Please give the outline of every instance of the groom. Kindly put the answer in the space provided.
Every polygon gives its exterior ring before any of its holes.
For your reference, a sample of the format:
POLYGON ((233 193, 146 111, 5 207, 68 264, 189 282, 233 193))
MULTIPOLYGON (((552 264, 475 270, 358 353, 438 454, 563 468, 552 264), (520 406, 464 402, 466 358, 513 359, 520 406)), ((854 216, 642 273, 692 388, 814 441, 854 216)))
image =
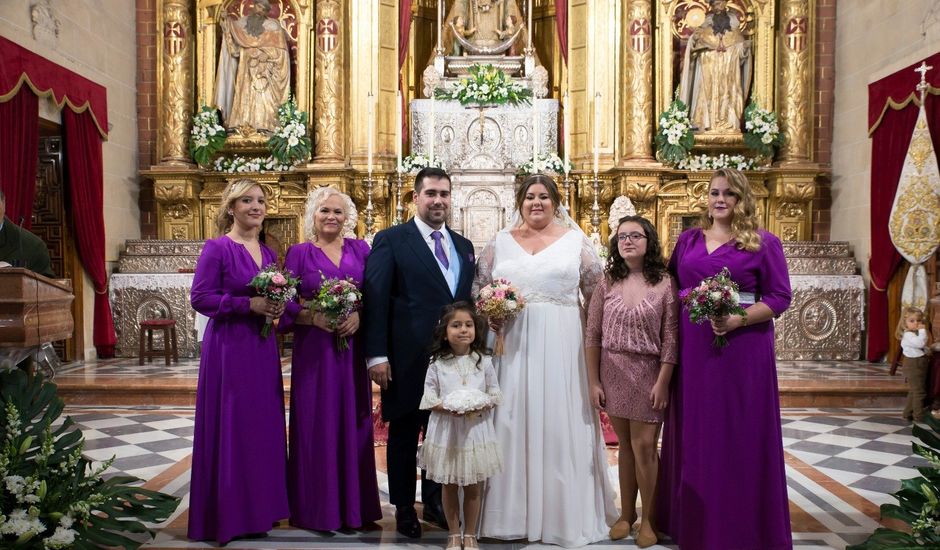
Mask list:
MULTIPOLYGON (((379 232, 375 237, 365 270, 364 291, 365 350, 371 379, 383 389, 381 394, 383 419, 389 422, 387 455, 390 501, 396 508, 396 527, 399 532, 410 538, 420 538, 421 528, 414 508, 416 479, 416 456, 419 432, 426 429, 430 411, 418 409, 423 392, 432 333, 440 317, 442 307, 455 301, 469 300, 474 271, 474 256, 471 242, 448 229, 445 224, 451 205, 451 181, 445 171, 435 168, 425 168, 417 174, 414 186, 415 217, 408 222, 379 232)), ((422 471, 422 500, 424 504, 424 520, 446 527, 439 484, 425 478, 422 471)))

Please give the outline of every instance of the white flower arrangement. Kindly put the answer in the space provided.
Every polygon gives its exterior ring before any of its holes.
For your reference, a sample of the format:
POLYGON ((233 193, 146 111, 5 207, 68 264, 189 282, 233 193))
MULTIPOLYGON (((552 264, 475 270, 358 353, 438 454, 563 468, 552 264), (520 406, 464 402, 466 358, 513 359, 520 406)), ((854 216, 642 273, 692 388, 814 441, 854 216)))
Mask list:
POLYGON ((307 134, 307 127, 308 117, 307 113, 299 110, 294 100, 291 98, 278 108, 278 125, 267 143, 272 155, 280 164, 289 165, 296 164, 309 158, 312 150, 312 143, 307 134))
POLYGON ((271 172, 290 171, 294 170, 294 165, 282 163, 272 156, 262 157, 244 157, 237 155, 229 157, 222 156, 216 159, 213 164, 213 170, 219 172, 227 173, 262 172, 271 172))
POLYGON ((433 167, 443 169, 445 168, 439 157, 435 157, 433 163, 430 159, 429 156, 423 153, 412 153, 402 159, 401 169, 402 173, 414 174, 427 167, 433 167))
POLYGON ((745 128, 744 141, 746 146, 762 157, 772 158, 776 148, 782 146, 785 140, 780 130, 776 113, 762 108, 751 102, 744 111, 745 128))
POLYGON ((681 170, 698 171, 711 171, 726 168, 731 168, 739 170, 754 170, 757 166, 755 159, 739 155, 729 155, 724 153, 714 156, 705 154, 688 157, 677 163, 676 168, 681 170))
POLYGON ((223 148, 226 138, 225 128, 221 124, 217 110, 204 105, 194 116, 189 145, 191 154, 196 163, 202 166, 208 165, 210 158, 223 148))
POLYGON ((694 144, 694 138, 688 108, 682 101, 676 98, 659 117, 659 128, 655 137, 655 141, 657 149, 657 158, 668 164, 675 165, 687 157, 694 144))
POLYGON ((452 88, 435 88, 434 97, 440 100, 457 100, 464 106, 476 106, 530 104, 532 95, 532 91, 510 78, 501 70, 489 64, 485 65, 475 64, 468 69, 470 76, 462 79, 452 88))
MULTIPOLYGON (((540 154, 534 162, 530 159, 518 167, 517 175, 526 175, 547 172, 560 175, 565 173, 565 162, 555 152, 548 154, 540 154)), ((570 161, 567 166, 569 173, 572 168, 570 161)))

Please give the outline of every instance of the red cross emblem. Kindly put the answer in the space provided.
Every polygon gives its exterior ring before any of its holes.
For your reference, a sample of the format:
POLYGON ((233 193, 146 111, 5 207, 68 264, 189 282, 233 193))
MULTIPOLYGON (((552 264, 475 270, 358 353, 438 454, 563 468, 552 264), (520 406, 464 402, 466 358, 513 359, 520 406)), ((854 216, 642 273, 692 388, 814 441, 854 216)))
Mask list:
POLYGON ((317 44, 318 49, 323 53, 329 53, 337 47, 338 43, 338 23, 332 19, 322 19, 317 22, 316 28, 317 44))
POLYGON ((643 53, 650 47, 651 28, 649 20, 644 18, 632 20, 630 27, 631 45, 636 52, 643 53))
POLYGON ((785 32, 787 46, 792 50, 798 52, 802 52, 806 47, 808 31, 808 17, 792 17, 787 24, 785 32))

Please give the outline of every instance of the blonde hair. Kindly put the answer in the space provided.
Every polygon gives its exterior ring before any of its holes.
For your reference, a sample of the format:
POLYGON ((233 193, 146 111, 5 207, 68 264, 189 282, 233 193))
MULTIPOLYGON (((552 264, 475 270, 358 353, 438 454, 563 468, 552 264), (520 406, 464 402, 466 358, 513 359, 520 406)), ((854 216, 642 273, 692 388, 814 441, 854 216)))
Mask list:
MULTIPOLYGON (((716 171, 710 179, 709 190, 711 182, 720 177, 726 178, 730 189, 738 199, 733 210, 732 229, 736 243, 738 249, 755 252, 761 248, 761 237, 758 231, 760 225, 756 213, 756 200, 746 176, 739 170, 728 168, 724 168, 716 171)), ((701 217, 700 224, 703 229, 710 229, 714 223, 706 208, 701 217)))
POLYGON ((216 215, 215 222, 216 228, 219 236, 226 234, 232 228, 234 221, 234 217, 229 213, 236 201, 247 193, 253 186, 259 186, 266 199, 267 197, 264 187, 259 184, 256 180, 246 178, 232 181, 225 188, 222 193, 221 198, 220 207, 216 215))
POLYGON ((354 236, 358 218, 355 205, 351 198, 346 194, 333 187, 320 187, 309 193, 307 199, 305 208, 304 223, 305 224, 304 233, 306 240, 311 241, 316 240, 315 215, 324 202, 333 196, 337 196, 341 197, 346 218, 343 227, 342 236, 354 236))
POLYGON ((924 312, 918 308, 909 306, 903 309, 899 320, 895 335, 898 340, 902 339, 904 332, 907 331, 906 324, 908 318, 913 317, 918 321, 926 324, 926 317, 924 312))

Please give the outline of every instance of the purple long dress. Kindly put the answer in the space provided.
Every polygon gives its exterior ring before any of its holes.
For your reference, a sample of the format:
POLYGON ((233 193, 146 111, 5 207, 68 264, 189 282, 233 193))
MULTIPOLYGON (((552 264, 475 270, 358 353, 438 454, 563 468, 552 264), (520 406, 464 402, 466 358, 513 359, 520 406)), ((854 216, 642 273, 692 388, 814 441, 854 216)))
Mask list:
MULTIPOLYGON (((728 347, 719 350, 712 346, 713 333, 709 324, 692 325, 685 309, 681 309, 679 326, 680 358, 664 430, 659 487, 659 526, 677 542, 682 550, 771 550, 792 548, 774 349, 774 328, 772 322, 756 323, 728 333, 728 347)), ((680 235, 669 265, 677 278, 679 290, 689 288, 727 267, 742 292, 753 293, 778 316, 790 305, 791 293, 787 268, 779 238, 761 230, 762 244, 759 252, 740 251, 731 240, 708 255, 702 230, 695 228, 680 235)))
MULTIPOLYGON (((334 334, 311 325, 294 325, 293 321, 302 308, 296 303, 289 303, 281 321, 280 330, 294 330, 294 346, 292 359, 288 477, 291 524, 308 529, 335 530, 345 527, 358 527, 381 518, 374 452, 371 407, 371 385, 357 334, 349 339, 349 350, 337 352, 334 334)), ((362 240, 344 239, 339 268, 322 251, 311 243, 294 244, 286 254, 285 267, 301 278, 299 293, 307 301, 315 296, 321 284, 322 278, 352 278, 361 286, 369 246, 362 240)))
MULTIPOLYGON (((194 309, 210 318, 203 340, 197 394, 188 536, 195 540, 214 540, 224 543, 239 535, 268 532, 274 523, 288 516, 286 481, 286 452, 283 385, 276 340, 272 334, 265 340, 259 335, 265 318, 250 313, 249 304, 253 292, 248 285, 259 269, 247 249, 225 236, 207 242, 197 264, 191 292, 191 302, 194 309)), ((262 245, 263 266, 275 262, 277 254, 262 245)))

